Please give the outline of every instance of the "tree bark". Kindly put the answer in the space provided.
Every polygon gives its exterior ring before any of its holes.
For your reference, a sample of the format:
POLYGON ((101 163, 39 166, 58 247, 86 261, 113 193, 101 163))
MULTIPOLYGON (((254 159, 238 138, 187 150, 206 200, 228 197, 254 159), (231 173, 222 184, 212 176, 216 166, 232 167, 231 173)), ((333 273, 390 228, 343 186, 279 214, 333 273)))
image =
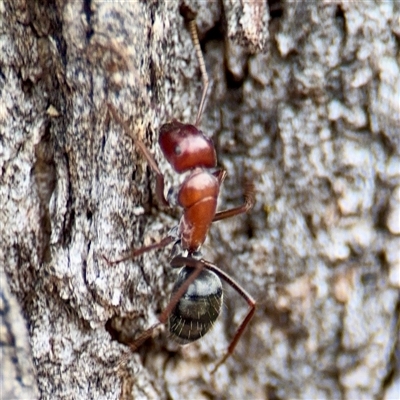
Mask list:
POLYGON ((112 267, 103 258, 115 259, 140 246, 161 240, 178 221, 181 211, 163 208, 155 197, 155 177, 131 137, 141 139, 151 149, 170 187, 180 182, 162 157, 157 142, 159 126, 172 118, 194 123, 202 89, 199 69, 191 39, 177 2, 141 2, 59 1, 54 2, 6 1, 1 5, 0 96, 0 219, 3 314, 3 345, 8 360, 1 379, 9 384, 8 396, 50 399, 251 398, 264 399, 279 398, 396 398, 399 385, 400 190, 399 43, 400 6, 395 2, 268 2, 221 2, 182 2, 181 11, 195 14, 212 84, 201 127, 216 143, 219 164, 228 171, 218 206, 222 209, 241 204, 244 178, 252 178, 256 186, 256 205, 250 214, 213 224, 203 255, 230 274, 259 301, 257 312, 232 357, 212 376, 209 371, 223 353, 246 311, 246 303, 233 290, 225 290, 225 310, 213 330, 197 343, 182 347, 170 342, 163 327, 134 354, 124 343, 151 326, 167 303, 177 273, 168 266, 170 249, 153 252, 112 267), (131 128, 130 138, 109 114, 107 105, 112 103, 131 128), (13 322, 22 314, 28 328, 26 332, 13 322), (22 345, 28 331, 31 350, 22 345), (15 296, 20 306, 7 307, 15 296))

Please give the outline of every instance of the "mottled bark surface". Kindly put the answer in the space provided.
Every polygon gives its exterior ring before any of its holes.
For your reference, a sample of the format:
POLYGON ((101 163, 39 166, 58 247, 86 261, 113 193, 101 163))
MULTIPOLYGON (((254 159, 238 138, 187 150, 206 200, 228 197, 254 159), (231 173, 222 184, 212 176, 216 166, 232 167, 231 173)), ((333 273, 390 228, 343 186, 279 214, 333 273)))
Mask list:
POLYGON ((208 372, 224 351, 246 311, 246 302, 226 287, 224 311, 212 332, 200 341, 182 348, 169 341, 165 329, 160 329, 135 354, 117 340, 136 336, 153 323, 167 302, 177 272, 168 267, 169 248, 111 267, 101 257, 116 258, 133 248, 159 240, 177 223, 180 211, 161 208, 155 197, 154 176, 131 140, 107 114, 107 103, 113 103, 132 130, 153 152, 170 185, 179 183, 156 146, 159 126, 173 117, 194 123, 202 87, 197 60, 178 2, 127 2, 121 3, 60 1, 56 2, 10 1, 0 3, 0 248, 2 308, 3 397, 61 399, 173 398, 320 399, 397 398, 399 393, 399 340, 398 327, 400 264, 400 170, 399 72, 400 8, 397 2, 290 2, 248 3, 244 6, 238 1, 184 3, 195 12, 212 86, 201 126, 215 141, 220 165, 228 170, 220 201, 220 209, 241 204, 244 176, 254 179, 257 204, 250 214, 214 224, 203 255, 233 276, 259 301, 256 314, 233 356, 213 376, 208 372), (23 314, 28 329, 20 328, 23 314))

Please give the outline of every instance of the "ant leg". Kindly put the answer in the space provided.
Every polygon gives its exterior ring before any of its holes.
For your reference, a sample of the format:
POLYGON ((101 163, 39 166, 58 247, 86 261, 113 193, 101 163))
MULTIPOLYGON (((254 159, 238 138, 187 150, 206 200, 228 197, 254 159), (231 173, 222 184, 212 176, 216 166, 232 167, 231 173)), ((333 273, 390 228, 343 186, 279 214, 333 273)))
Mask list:
POLYGON ((203 269, 203 263, 197 260, 185 257, 178 256, 171 259, 171 266, 174 268, 178 268, 185 265, 188 265, 194 268, 195 270, 180 287, 171 299, 166 307, 159 316, 158 319, 159 321, 155 324, 142 333, 139 337, 129 344, 132 351, 134 351, 142 345, 144 341, 148 339, 152 334, 154 330, 159 326, 166 323, 171 313, 181 298, 188 288, 200 274, 203 269), (195 262, 191 264, 189 260, 194 260, 195 262))
POLYGON ((251 320, 252 319, 256 309, 256 302, 250 294, 246 291, 232 278, 224 272, 215 266, 207 263, 204 267, 214 272, 218 275, 240 294, 245 300, 250 308, 247 314, 237 329, 234 336, 229 345, 226 353, 221 359, 215 366, 211 372, 214 373, 226 360, 233 352, 244 331, 251 320))
POLYGON ((141 255, 152 250, 154 250, 165 247, 172 242, 177 239, 171 236, 167 236, 159 242, 157 243, 152 244, 148 246, 144 246, 138 249, 134 250, 133 250, 126 256, 119 259, 115 260, 112 261, 108 259, 103 255, 102 256, 105 260, 110 266, 115 265, 121 262, 129 260, 141 255))
MULTIPOLYGON (((229 210, 220 211, 215 214, 213 221, 214 222, 224 219, 230 218, 237 215, 248 212, 249 210, 253 208, 255 201, 255 193, 254 195, 255 190, 253 182, 246 182, 245 185, 245 195, 244 193, 245 200, 244 204, 229 210)), ((225 177, 223 174, 223 178, 225 177)))
POLYGON ((108 107, 113 117, 122 127, 127 135, 133 139, 135 145, 139 148, 143 155, 146 159, 150 167, 156 175, 156 193, 159 200, 164 206, 170 206, 164 195, 164 178, 154 158, 146 146, 142 141, 138 139, 133 137, 129 128, 125 121, 123 121, 116 109, 108 102, 108 107))
POLYGON ((200 104, 197 115, 196 120, 195 126, 197 126, 200 122, 203 112, 209 84, 209 80, 205 65, 205 63, 199 40, 196 24, 195 20, 191 20, 189 23, 190 32, 195 49, 197 58, 199 63, 203 84, 203 90, 200 104))
POLYGON ((221 186, 226 177, 227 173, 226 170, 222 169, 218 169, 212 173, 217 179, 219 183, 219 186, 221 186))
MULTIPOLYGON (((256 302, 251 295, 244 290, 236 281, 218 267, 211 263, 202 259, 200 260, 193 259, 179 256, 181 257, 175 257, 171 262, 171 266, 182 266, 184 265, 197 268, 200 274, 202 268, 208 269, 213 272, 226 282, 242 296, 246 301, 250 308, 246 316, 238 327, 234 336, 229 345, 226 353, 213 369, 212 374, 220 367, 233 352, 245 329, 254 315, 256 308, 256 302)), ((189 281, 194 274, 192 274, 188 280, 189 281)), ((184 286, 186 288, 190 285, 184 286)), ((185 291, 180 295, 182 296, 185 291)))

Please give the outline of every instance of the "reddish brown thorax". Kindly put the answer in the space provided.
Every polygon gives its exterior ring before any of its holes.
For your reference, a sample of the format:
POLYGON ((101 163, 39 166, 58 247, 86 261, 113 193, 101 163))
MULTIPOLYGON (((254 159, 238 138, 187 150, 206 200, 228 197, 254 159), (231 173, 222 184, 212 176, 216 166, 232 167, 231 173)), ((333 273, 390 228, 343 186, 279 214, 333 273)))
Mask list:
POLYGON ((174 119, 171 123, 164 124, 160 129, 159 144, 167 160, 172 166, 176 172, 181 173, 191 171, 182 184, 178 194, 178 204, 183 207, 184 212, 179 225, 179 230, 182 248, 192 253, 198 250, 204 242, 216 212, 220 183, 217 178, 206 169, 215 167, 217 163, 215 149, 212 141, 193 125, 181 123, 174 119))
POLYGON ((201 168, 196 168, 184 181, 179 192, 178 199, 178 203, 185 209, 179 225, 179 230, 181 237, 181 244, 183 249, 187 249, 191 253, 197 251, 204 242, 216 212, 220 185, 218 179, 213 175, 201 168))

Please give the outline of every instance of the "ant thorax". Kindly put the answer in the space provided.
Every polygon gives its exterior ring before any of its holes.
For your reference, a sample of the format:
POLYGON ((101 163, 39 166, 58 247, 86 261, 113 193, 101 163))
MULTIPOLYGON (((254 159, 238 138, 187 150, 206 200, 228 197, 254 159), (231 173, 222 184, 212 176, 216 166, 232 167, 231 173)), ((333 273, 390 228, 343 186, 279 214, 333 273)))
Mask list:
POLYGON ((179 202, 179 195, 185 182, 192 176, 200 172, 206 172, 213 176, 218 176, 220 169, 215 167, 213 168, 209 168, 205 169, 204 167, 198 167, 179 175, 179 184, 176 186, 171 186, 168 190, 166 198, 168 202, 171 207, 183 207, 179 202))
POLYGON ((192 170, 181 185, 178 197, 178 203, 183 209, 183 213, 179 225, 179 231, 183 249, 189 250, 189 253, 196 251, 202 246, 207 236, 208 232, 216 213, 220 184, 217 178, 206 169, 199 167, 192 170))

